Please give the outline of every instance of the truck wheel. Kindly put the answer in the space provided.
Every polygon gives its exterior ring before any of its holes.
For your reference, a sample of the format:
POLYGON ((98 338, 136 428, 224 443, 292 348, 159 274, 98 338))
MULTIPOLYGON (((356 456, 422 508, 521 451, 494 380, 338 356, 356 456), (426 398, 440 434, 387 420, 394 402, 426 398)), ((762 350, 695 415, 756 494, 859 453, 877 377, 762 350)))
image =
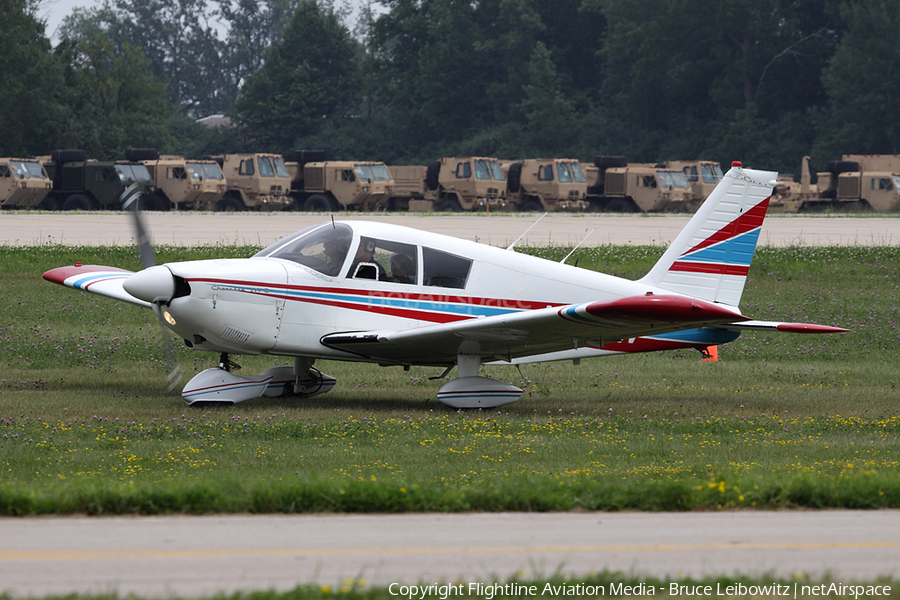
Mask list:
POLYGON ((337 210, 329 197, 323 194, 314 194, 307 198, 303 205, 303 210, 310 212, 332 212, 337 210))
POLYGON ((80 149, 58 149, 51 152, 51 161, 57 163, 79 162, 83 162, 87 160, 87 156, 85 151, 80 149))
POLYGON ((154 192, 154 193, 141 197, 141 208, 150 211, 170 211, 170 203, 168 199, 161 194, 154 192))
POLYGON ((627 166, 627 158, 624 156, 605 156, 601 155, 594 158, 594 165, 601 169, 612 168, 619 168, 627 166))
POLYGON ((439 177, 441 165, 441 162, 436 160, 428 164, 426 171, 426 177, 425 179, 428 189, 433 190, 437 190, 439 183, 439 177))
POLYGON ((520 189, 521 177, 521 173, 523 166, 523 162, 516 162, 509 166, 507 177, 507 188, 509 192, 518 193, 520 189))
POLYGON ((437 208, 437 212, 461 212, 462 208, 458 201, 452 199, 448 199, 443 201, 439 204, 437 208))
POLYGON ((215 211, 220 212, 241 212, 245 210, 245 207, 243 203, 239 198, 233 197, 226 197, 215 204, 215 211))
POLYGON ((608 202, 605 209, 610 212, 632 213, 637 212, 636 207, 632 201, 626 198, 615 198, 608 202))
POLYGON ((78 210, 89 211, 96 210, 96 207, 90 198, 82 194, 73 194, 64 201, 62 205, 62 210, 67 211, 78 210))
POLYGON ((155 148, 129 148, 125 150, 125 159, 130 162, 137 162, 145 160, 159 160, 159 151, 155 148))
POLYGON ((41 202, 39 206, 42 210, 51 211, 60 211, 60 204, 58 200, 54 197, 46 196, 41 202))
POLYGON ((544 208, 540 201, 532 199, 525 202, 521 210, 527 212, 537 212, 544 211, 544 208))
POLYGON ((860 167, 859 163, 855 161, 838 160, 836 161, 831 161, 826 164, 826 171, 837 174, 837 173, 856 172, 860 171, 860 167))

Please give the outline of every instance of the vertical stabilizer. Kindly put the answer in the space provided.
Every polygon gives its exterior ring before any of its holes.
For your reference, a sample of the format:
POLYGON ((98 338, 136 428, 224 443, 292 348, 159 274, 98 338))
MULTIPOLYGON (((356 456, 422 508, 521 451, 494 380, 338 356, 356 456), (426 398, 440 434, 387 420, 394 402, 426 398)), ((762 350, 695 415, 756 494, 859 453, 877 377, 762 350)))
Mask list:
POLYGON ((776 172, 745 169, 736 162, 653 268, 641 281, 671 291, 710 301, 738 307, 776 177, 776 172))

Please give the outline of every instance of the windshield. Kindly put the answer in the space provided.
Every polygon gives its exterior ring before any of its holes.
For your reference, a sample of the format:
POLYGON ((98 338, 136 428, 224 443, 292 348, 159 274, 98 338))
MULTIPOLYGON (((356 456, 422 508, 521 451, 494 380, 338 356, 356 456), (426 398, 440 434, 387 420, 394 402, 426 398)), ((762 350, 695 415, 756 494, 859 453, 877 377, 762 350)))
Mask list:
POLYGON ((361 181, 387 181, 391 179, 390 173, 384 165, 356 165, 353 167, 361 181))
POLYGON ((667 188, 690 188, 686 177, 682 171, 657 171, 657 179, 658 177, 660 187, 667 188))
POLYGON ((572 182, 572 176, 569 167, 566 163, 557 163, 558 181, 561 182, 572 182))
POLYGON ((188 162, 186 165, 188 169, 192 170, 192 179, 212 179, 221 180, 225 178, 217 163, 208 163, 188 162))
POLYGON ((257 162, 259 169, 259 173, 261 177, 275 177, 275 171, 270 157, 258 157, 257 162))
POLYGON ((121 181, 126 182, 134 182, 138 181, 152 184, 152 180, 148 169, 143 165, 138 165, 116 164, 115 169, 118 174, 121 181))
POLYGON ((474 165, 475 177, 479 180, 491 180, 491 175, 487 165, 486 161, 480 160, 475 160, 474 165))
POLYGON ((288 178, 290 176, 286 168, 282 157, 278 156, 273 158, 274 165, 276 174, 279 177, 283 177, 288 178))
POLYGON ((504 175, 500 165, 497 161, 488 161, 488 166, 489 166, 492 177, 495 181, 505 181, 504 175))
POLYGON ((713 166, 707 165, 701 165, 701 171, 704 184, 705 183, 716 183, 722 179, 723 175, 721 168, 716 165, 715 167, 715 171, 713 166))
POLYGON ((22 179, 35 178, 45 179, 47 176, 39 162, 33 161, 10 161, 10 166, 17 177, 22 179))
POLYGON ((572 171, 574 181, 580 183, 586 182, 586 180, 582 170, 578 162, 574 162, 569 165, 572 171))
POLYGON ((278 241, 253 256, 278 258, 292 261, 326 275, 336 276, 340 271, 349 249, 352 238, 352 230, 345 224, 324 223, 306 228, 278 241))

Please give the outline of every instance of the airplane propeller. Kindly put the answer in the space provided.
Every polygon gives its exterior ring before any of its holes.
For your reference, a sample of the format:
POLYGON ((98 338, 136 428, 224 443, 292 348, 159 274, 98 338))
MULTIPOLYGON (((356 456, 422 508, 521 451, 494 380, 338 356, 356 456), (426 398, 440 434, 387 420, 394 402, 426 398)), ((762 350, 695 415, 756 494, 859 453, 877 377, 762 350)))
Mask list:
POLYGON ((150 241, 150 237, 141 217, 139 203, 142 191, 138 183, 133 183, 125 189, 120 197, 122 208, 132 213, 138 250, 143 270, 131 276, 123 286, 131 295, 151 303, 152 308, 160 323, 163 355, 167 369, 167 389, 171 392, 179 386, 181 377, 181 369, 177 359, 177 354, 169 332, 164 324, 166 317, 163 310, 163 305, 171 300, 175 292, 175 282, 171 272, 165 267, 156 265, 155 252, 150 241))

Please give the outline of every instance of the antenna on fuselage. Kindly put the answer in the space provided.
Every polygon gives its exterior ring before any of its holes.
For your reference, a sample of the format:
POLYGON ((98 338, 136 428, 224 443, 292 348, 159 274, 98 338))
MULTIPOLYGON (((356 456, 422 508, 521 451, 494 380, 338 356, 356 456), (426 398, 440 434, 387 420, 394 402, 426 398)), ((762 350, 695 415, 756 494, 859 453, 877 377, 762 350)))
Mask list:
POLYGON ((331 216, 331 220, 333 227, 333 229, 336 229, 336 227, 333 214, 332 212, 331 216))
POLYGON ((518 243, 522 238, 539 222, 549 213, 545 213, 540 216, 532 225, 511 244, 507 248, 507 250, 512 250, 517 242, 518 243))
MULTIPOLYGON (((587 239, 596 229, 591 229, 577 245, 560 261, 560 264, 564 264, 566 261, 587 239)), ((577 267, 577 260, 575 265, 577 267)))

